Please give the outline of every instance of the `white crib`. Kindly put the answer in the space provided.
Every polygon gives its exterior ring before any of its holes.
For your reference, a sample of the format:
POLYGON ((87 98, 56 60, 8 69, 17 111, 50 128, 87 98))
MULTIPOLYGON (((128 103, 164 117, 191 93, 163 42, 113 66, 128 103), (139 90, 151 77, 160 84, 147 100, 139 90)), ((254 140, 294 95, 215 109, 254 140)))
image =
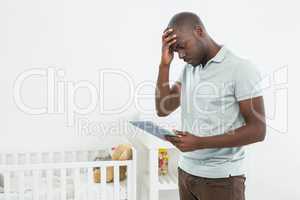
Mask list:
POLYGON ((92 161, 100 150, 76 151, 52 152, 36 152, 0 153, 0 179, 3 179, 0 185, 0 200, 58 200, 116 200, 136 200, 136 152, 134 148, 132 150, 133 155, 132 160, 120 161, 92 161), (114 179, 113 183, 106 183, 106 168, 113 165, 114 171, 114 179), (101 179, 100 183, 95 183, 93 177, 93 170, 96 166, 101 169, 101 179), (127 166, 127 177, 124 181, 119 181, 119 166, 127 166))

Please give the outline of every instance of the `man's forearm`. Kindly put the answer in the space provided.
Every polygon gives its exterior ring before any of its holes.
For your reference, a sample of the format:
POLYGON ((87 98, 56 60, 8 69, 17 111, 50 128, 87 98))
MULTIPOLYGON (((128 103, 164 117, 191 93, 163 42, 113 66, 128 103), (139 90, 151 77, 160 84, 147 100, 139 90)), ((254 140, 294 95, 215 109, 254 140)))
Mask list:
POLYGON ((248 124, 250 125, 246 125, 234 130, 222 135, 211 136, 199 137, 199 149, 210 148, 220 148, 233 147, 237 147, 246 145, 258 142, 264 140, 265 136, 266 129, 264 124, 259 125, 255 124, 252 125, 248 124))
POLYGON ((164 112, 166 109, 166 105, 162 103, 167 103, 162 100, 169 95, 170 95, 169 75, 169 66, 165 66, 161 65, 159 67, 159 73, 156 86, 155 98, 156 104, 156 109, 158 113, 166 113, 164 112))

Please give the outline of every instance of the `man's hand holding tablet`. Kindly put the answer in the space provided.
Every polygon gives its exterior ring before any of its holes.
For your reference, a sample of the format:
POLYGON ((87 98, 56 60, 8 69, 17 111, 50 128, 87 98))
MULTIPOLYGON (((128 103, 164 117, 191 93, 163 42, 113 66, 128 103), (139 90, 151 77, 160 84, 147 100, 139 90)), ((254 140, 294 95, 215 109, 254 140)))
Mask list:
POLYGON ((148 133, 160 138, 160 139, 165 140, 171 143, 179 149, 180 151, 185 152, 192 151, 205 148, 205 141, 203 137, 193 135, 193 134, 186 132, 175 130, 171 131, 158 126, 153 123, 154 122, 148 121, 130 121, 131 124, 143 130, 148 133))

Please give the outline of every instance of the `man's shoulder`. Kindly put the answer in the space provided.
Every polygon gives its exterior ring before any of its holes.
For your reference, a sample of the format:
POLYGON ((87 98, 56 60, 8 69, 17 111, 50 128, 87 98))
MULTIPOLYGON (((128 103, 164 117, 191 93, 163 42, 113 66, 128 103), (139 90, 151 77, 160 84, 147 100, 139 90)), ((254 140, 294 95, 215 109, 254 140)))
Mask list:
POLYGON ((246 70, 252 68, 256 68, 255 64, 250 60, 236 55, 236 54, 229 50, 227 50, 227 53, 225 59, 225 64, 229 65, 231 67, 235 70, 246 70))
POLYGON ((230 66, 231 70, 228 70, 232 79, 240 81, 252 80, 256 80, 261 79, 261 73, 257 65, 250 60, 248 59, 237 56, 234 54, 230 52, 227 58, 229 58, 229 61, 226 61, 230 64, 227 66, 230 66))

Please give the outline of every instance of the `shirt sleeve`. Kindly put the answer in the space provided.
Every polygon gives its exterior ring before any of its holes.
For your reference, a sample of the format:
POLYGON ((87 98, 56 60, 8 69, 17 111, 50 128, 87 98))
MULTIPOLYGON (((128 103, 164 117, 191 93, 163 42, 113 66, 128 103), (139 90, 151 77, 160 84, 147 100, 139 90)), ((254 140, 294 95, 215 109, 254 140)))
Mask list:
POLYGON ((238 101, 249 99, 263 95, 262 88, 262 78, 261 74, 257 68, 256 67, 256 66, 251 63, 241 63, 241 65, 237 66, 235 73, 235 96, 238 101))

